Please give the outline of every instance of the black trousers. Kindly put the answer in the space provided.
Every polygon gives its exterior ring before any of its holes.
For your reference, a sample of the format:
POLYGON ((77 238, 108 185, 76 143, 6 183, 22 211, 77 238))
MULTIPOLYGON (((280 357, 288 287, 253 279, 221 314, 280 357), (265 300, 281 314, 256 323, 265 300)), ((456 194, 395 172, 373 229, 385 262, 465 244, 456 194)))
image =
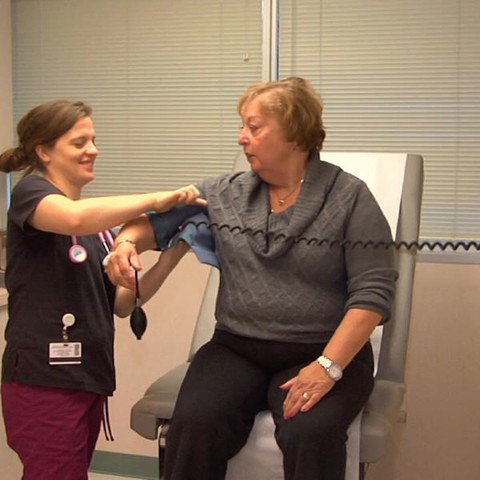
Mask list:
POLYGON ((279 386, 297 374, 300 369, 318 357, 323 350, 325 344, 301 344, 267 341, 244 338, 221 331, 216 331, 213 338, 197 352, 188 371, 180 391, 167 436, 164 471, 166 480, 221 480, 225 478, 228 460, 236 454, 246 442, 258 411, 271 409, 276 426, 276 440, 283 453, 285 480, 345 480, 347 429, 366 402, 373 387, 373 356, 370 344, 366 345, 344 371, 344 376, 322 400, 308 412, 298 414, 290 420, 283 420, 282 407, 286 394, 279 386))

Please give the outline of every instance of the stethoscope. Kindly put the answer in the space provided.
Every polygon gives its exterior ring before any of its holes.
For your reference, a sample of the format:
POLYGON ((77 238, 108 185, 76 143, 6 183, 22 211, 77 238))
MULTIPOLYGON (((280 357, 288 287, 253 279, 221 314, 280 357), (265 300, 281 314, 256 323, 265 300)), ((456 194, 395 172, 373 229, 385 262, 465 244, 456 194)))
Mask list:
MULTIPOLYGON (((71 235, 71 241, 72 245, 69 249, 69 258, 73 263, 78 264, 84 263, 88 256, 86 248, 79 244, 78 244, 76 235, 71 235)), ((65 313, 62 318, 62 322, 63 326, 62 331, 62 338, 64 343, 69 342, 68 328, 72 327, 76 323, 76 319, 74 313, 65 313)), ((107 256, 109 255, 114 243, 114 240, 109 230, 106 230, 97 234, 106 252, 107 256)))
MULTIPOLYGON (((82 263, 87 259, 88 255, 86 248, 79 244, 78 244, 76 235, 72 235, 71 238, 72 245, 69 250, 69 257, 72 262, 77 264, 82 263)), ((108 256, 114 243, 113 238, 109 230, 106 230, 97 234, 108 256)))
MULTIPOLYGON (((147 318, 145 313, 140 304, 140 296, 137 270, 135 270, 135 306, 130 317, 130 326, 137 339, 140 340, 147 327, 147 318)), ((77 264, 82 263, 87 259, 88 255, 87 250, 81 245, 77 244, 77 236, 71 236, 72 245, 69 250, 69 257, 72 262, 77 264)), ((106 230, 97 234, 107 254, 102 263, 106 267, 105 260, 110 257, 111 248, 115 243, 110 231, 106 230)), ((75 324, 75 316, 69 312, 62 317, 63 329, 63 338, 65 342, 68 341, 68 336, 67 329, 75 324)))

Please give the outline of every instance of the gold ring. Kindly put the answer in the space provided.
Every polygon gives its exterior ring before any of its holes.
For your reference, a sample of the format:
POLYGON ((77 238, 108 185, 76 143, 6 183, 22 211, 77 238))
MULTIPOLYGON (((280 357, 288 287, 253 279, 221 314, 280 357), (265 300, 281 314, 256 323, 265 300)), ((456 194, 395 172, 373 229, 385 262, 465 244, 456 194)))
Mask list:
POLYGON ((309 400, 310 398, 310 394, 308 392, 304 392, 302 395, 302 396, 305 400, 309 400))

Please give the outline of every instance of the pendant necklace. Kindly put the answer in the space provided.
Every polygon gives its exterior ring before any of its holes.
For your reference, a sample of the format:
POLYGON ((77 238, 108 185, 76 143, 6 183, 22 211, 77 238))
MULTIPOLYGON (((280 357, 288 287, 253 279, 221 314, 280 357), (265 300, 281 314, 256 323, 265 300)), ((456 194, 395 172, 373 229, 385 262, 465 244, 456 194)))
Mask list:
MULTIPOLYGON (((298 187, 302 185, 304 181, 304 178, 302 178, 288 194, 281 198, 279 198, 277 197, 276 199, 280 207, 282 207, 285 205, 288 198, 295 193, 298 188, 298 187)), ((273 208, 271 211, 274 212, 273 208)))

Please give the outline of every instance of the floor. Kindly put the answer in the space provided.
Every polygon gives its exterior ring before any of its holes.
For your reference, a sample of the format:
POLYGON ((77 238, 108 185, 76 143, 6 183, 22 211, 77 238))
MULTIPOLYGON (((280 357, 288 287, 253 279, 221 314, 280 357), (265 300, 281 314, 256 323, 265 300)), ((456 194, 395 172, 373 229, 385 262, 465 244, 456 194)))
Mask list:
POLYGON ((108 475, 101 474, 95 473, 89 473, 89 475, 88 480, 135 480, 134 478, 130 477, 124 477, 108 475))

